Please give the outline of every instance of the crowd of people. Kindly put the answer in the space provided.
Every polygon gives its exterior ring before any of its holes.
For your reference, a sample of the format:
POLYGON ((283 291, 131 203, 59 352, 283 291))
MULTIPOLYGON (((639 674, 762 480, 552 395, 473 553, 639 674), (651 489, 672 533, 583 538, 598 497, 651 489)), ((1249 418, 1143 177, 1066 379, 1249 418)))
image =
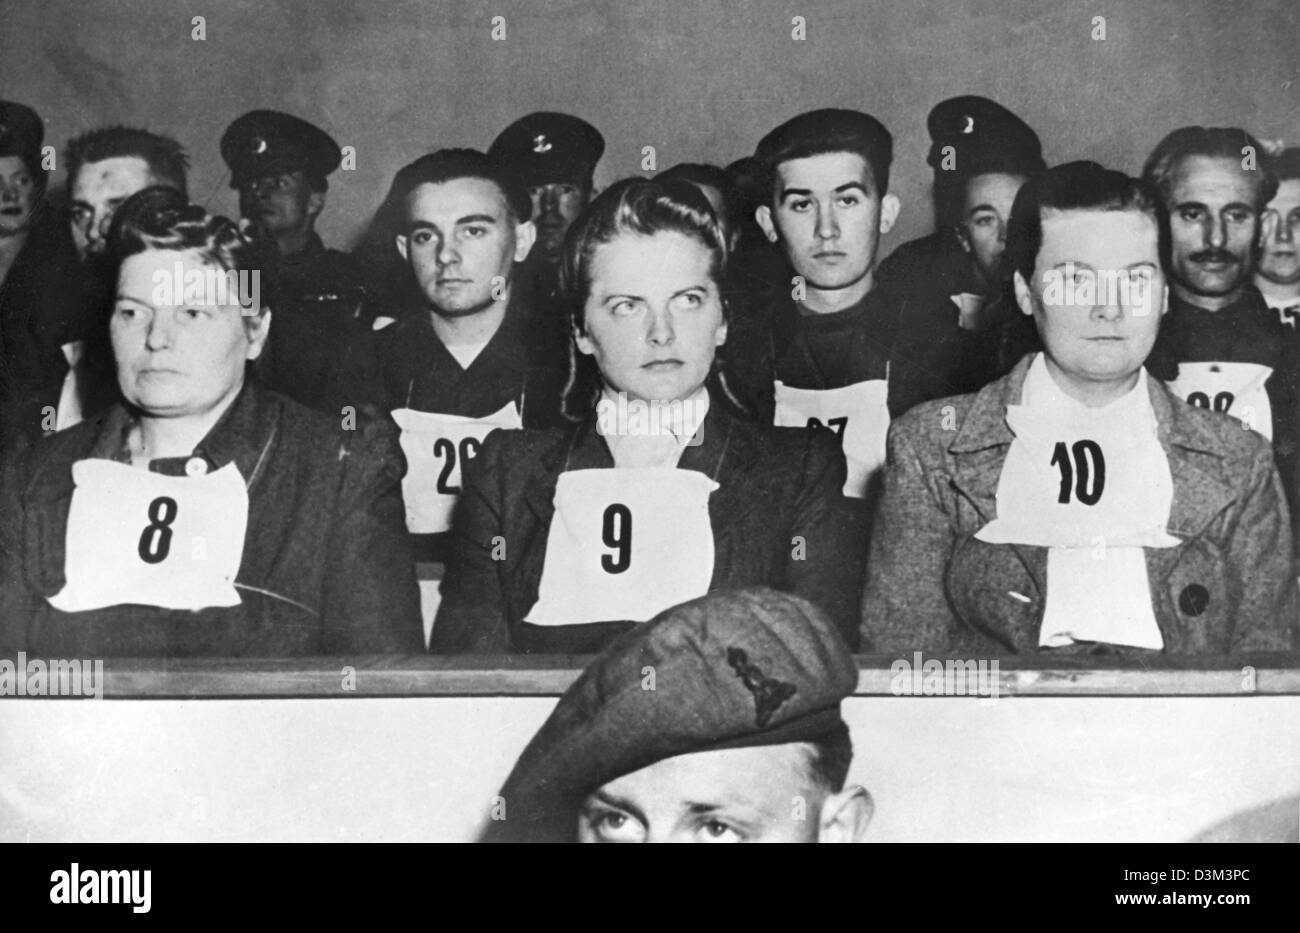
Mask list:
MULTIPOLYGON (((1244 128, 1181 127, 1159 140, 1138 177, 1085 160, 1047 166, 1038 134, 1013 112, 983 97, 943 100, 929 115, 936 231, 876 260, 901 207, 890 187, 894 137, 874 116, 848 109, 818 109, 788 119, 727 166, 690 163, 593 187, 605 140, 588 122, 563 113, 531 113, 503 130, 486 150, 439 149, 402 167, 353 252, 327 248, 315 231, 343 152, 327 131, 289 114, 259 109, 233 120, 219 141, 241 216, 227 219, 189 201, 185 146, 148 130, 113 125, 80 134, 64 150, 67 192, 48 191, 42 118, 26 105, 0 100, 0 647, 67 656, 266 657, 414 652, 594 654, 664 612, 715 593, 785 594, 850 650, 983 658, 1015 653, 1224 655, 1300 649, 1294 516, 1300 500, 1300 148, 1267 147, 1244 128)), ((830 781, 827 832, 854 834, 870 814, 830 781)))

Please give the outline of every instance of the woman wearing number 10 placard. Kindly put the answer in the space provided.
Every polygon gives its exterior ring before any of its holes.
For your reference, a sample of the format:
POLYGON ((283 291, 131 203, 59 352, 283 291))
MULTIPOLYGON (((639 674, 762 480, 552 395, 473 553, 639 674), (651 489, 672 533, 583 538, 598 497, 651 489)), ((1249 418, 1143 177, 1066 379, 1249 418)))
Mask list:
POLYGON ((433 652, 596 652, 613 637, 669 607, 714 590, 764 584, 806 596, 829 612, 847 638, 854 639, 863 547, 855 537, 839 496, 846 472, 842 453, 828 432, 766 426, 743 416, 712 377, 716 350, 726 339, 727 317, 720 291, 727 257, 724 237, 704 195, 688 182, 632 179, 614 185, 594 201, 566 236, 560 280, 571 321, 570 376, 564 405, 573 427, 492 433, 469 466, 453 522, 453 546, 431 643, 433 652))
POLYGON ((314 412, 245 378, 247 364, 261 353, 271 321, 269 283, 262 282, 260 250, 227 218, 216 217, 165 188, 139 192, 119 209, 109 238, 121 266, 109 326, 123 401, 71 428, 39 441, 6 466, 0 510, 0 647, 60 656, 273 656, 414 651, 421 647, 418 599, 400 495, 401 460, 394 429, 383 423, 352 424, 314 412))
POLYGON ((1169 301, 1161 259, 1167 255, 1168 225, 1155 190, 1089 161, 1055 167, 1021 188, 1011 212, 1007 246, 1017 303, 1036 325, 1044 350, 1024 356, 1009 374, 975 394, 929 402, 912 410, 891 429, 884 493, 871 547, 862 612, 862 638, 880 651, 926 650, 967 657, 1045 650, 1073 654, 1150 653, 1210 656, 1300 647, 1291 536, 1285 499, 1268 441, 1230 416, 1187 405, 1144 369, 1169 301))

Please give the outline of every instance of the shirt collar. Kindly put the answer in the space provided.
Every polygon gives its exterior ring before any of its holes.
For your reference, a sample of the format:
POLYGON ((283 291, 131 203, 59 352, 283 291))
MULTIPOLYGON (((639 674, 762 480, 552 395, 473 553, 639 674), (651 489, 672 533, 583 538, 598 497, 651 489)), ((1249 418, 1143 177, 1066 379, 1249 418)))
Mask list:
MULTIPOLYGON (((247 482, 251 482, 264 459, 276 431, 275 420, 264 401, 262 392, 247 379, 239 394, 189 456, 153 459, 148 466, 151 471, 166 475, 202 475, 234 462, 247 482)), ((112 410, 91 449, 90 456, 130 464, 129 436, 139 417, 134 408, 120 404, 112 410)))

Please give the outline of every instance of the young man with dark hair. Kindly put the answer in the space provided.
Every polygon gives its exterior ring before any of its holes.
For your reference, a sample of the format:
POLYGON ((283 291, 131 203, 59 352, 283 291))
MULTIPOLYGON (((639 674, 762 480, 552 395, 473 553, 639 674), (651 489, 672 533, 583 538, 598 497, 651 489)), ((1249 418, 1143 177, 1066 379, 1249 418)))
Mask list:
POLYGON ((481 842, 856 842, 863 841, 875 807, 868 791, 847 781, 854 748, 839 706, 856 689, 857 669, 834 625, 821 610, 799 597, 763 588, 719 591, 666 610, 613 642, 567 691, 523 753, 502 788, 481 842))
POLYGON ((306 120, 278 111, 254 110, 232 121, 220 140, 221 155, 231 171, 230 186, 238 191, 241 219, 257 237, 273 243, 280 259, 263 286, 273 297, 275 320, 265 351, 255 365, 259 382, 300 402, 339 417, 351 400, 345 397, 339 377, 356 343, 368 334, 380 302, 379 286, 369 281, 351 255, 325 246, 314 228, 326 204, 327 176, 339 168, 343 151, 328 133, 306 120))
POLYGON ((1230 414, 1271 440, 1293 516, 1298 503, 1300 422, 1300 346, 1252 282, 1262 215, 1279 187, 1259 141, 1242 129, 1189 126, 1171 132, 1159 143, 1147 161, 1143 177, 1159 191, 1169 215, 1170 243, 1166 269, 1171 285, 1171 304, 1147 367, 1189 403, 1230 414))
POLYGON ((1278 312, 1280 321, 1294 330, 1300 326, 1300 147, 1292 147, 1282 151, 1271 160, 1271 167, 1278 181, 1277 192, 1268 203, 1264 212, 1254 282, 1269 306, 1278 312))
MULTIPOLYGON (((380 211, 390 219, 395 250, 409 271, 418 307, 392 310, 397 323, 371 334, 354 363, 354 403, 377 406, 399 423, 408 464, 404 487, 408 524, 423 562, 443 561, 452 512, 460 490, 463 462, 476 455, 482 439, 495 428, 544 427, 561 423, 561 396, 567 375, 567 349, 559 330, 540 326, 517 287, 517 265, 527 257, 535 239, 529 194, 483 153, 466 149, 444 149, 422 157, 398 171, 380 211)), ((424 574, 426 624, 431 622, 435 590, 424 574)))
POLYGON ((864 499, 883 461, 888 423, 919 402, 952 393, 942 346, 900 327, 904 308, 875 288, 873 267, 880 236, 892 228, 900 208, 898 198, 887 192, 893 141, 888 131, 870 115, 848 110, 820 110, 797 116, 765 136, 755 151, 767 181, 768 201, 757 208, 757 220, 769 241, 782 247, 793 276, 770 307, 749 323, 740 322, 725 350, 728 384, 763 420, 786 426, 821 426, 839 434, 849 468, 844 495, 864 499))

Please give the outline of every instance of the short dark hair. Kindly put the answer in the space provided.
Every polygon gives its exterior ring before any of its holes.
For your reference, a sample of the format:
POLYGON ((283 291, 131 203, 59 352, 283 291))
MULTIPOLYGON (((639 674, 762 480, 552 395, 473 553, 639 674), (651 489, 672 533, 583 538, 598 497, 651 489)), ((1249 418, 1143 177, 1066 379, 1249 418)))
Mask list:
POLYGON ((1159 231, 1161 265, 1167 265, 1169 249, 1169 228, 1167 211, 1157 191, 1147 182, 1104 167, 1093 161, 1075 161, 1051 168, 1022 186, 1015 199, 1008 224, 1006 255, 1009 266, 1027 281, 1031 280, 1042 241, 1042 215, 1045 210, 1068 211, 1139 211, 1152 217, 1159 231))
POLYGON ((771 204, 777 169, 784 162, 829 153, 848 152, 860 155, 868 166, 879 197, 887 193, 893 152, 891 134, 878 120, 864 113, 842 109, 823 109, 805 113, 795 117, 768 133, 758 144, 755 154, 761 165, 765 182, 764 203, 771 204))
POLYGON ((817 784, 825 787, 833 793, 838 793, 844 789, 853 756, 853 748, 850 733, 846 724, 842 723, 831 732, 808 743, 809 751, 808 771, 811 779, 817 784))
POLYGON ((1251 173, 1256 179, 1256 209, 1261 210, 1276 195, 1277 181, 1263 147, 1257 139, 1244 129, 1236 128, 1188 126, 1173 131, 1164 137, 1151 153, 1143 168, 1142 177, 1156 188, 1168 207, 1172 196, 1173 178, 1179 164, 1188 157, 1197 156, 1228 159, 1239 164, 1243 158, 1243 149, 1250 146, 1256 154, 1257 169, 1251 173))
POLYGON ((1270 159, 1270 167, 1279 184, 1283 181, 1300 179, 1300 147, 1290 147, 1284 149, 1270 159))
POLYGON ((498 162, 481 152, 466 148, 446 148, 426 154, 398 171, 381 208, 397 231, 405 226, 404 204, 408 195, 422 184, 439 184, 463 178, 475 178, 488 181, 496 185, 505 197, 509 211, 518 223, 530 220, 532 202, 528 193, 498 162))
MULTIPOLYGON (((721 291, 726 275, 727 243, 725 234, 705 195, 693 183, 680 179, 648 179, 633 177, 617 182, 598 195, 571 226, 566 235, 560 257, 559 287, 571 335, 586 333, 584 308, 591 289, 593 260, 597 248, 625 234, 648 236, 662 232, 676 232, 696 240, 708 249, 711 256, 710 275, 721 291)), ((589 416, 599 397, 600 379, 590 358, 577 352, 573 336, 569 336, 570 376, 563 395, 565 417, 577 421, 589 416)))
POLYGON ((189 159, 182 145, 174 139, 137 128, 118 125, 90 131, 72 139, 67 146, 67 171, 70 185, 82 166, 117 157, 137 157, 146 162, 152 175, 160 182, 169 184, 182 194, 187 194, 187 174, 189 159))
MULTIPOLYGON (((150 250, 186 252, 194 251, 205 261, 227 271, 248 271, 270 269, 275 261, 268 242, 253 240, 242 232, 235 221, 208 211, 200 205, 190 204, 184 195, 169 187, 152 186, 130 196, 114 214, 107 238, 112 257, 119 263, 131 256, 150 250)), ((269 292, 259 289, 263 309, 274 303, 269 292)))
POLYGON ((706 163, 679 163, 658 174, 656 180, 680 179, 697 185, 707 185, 717 189, 721 195, 725 217, 719 218, 726 224, 733 226, 743 222, 744 204, 744 195, 726 171, 718 166, 706 163))

